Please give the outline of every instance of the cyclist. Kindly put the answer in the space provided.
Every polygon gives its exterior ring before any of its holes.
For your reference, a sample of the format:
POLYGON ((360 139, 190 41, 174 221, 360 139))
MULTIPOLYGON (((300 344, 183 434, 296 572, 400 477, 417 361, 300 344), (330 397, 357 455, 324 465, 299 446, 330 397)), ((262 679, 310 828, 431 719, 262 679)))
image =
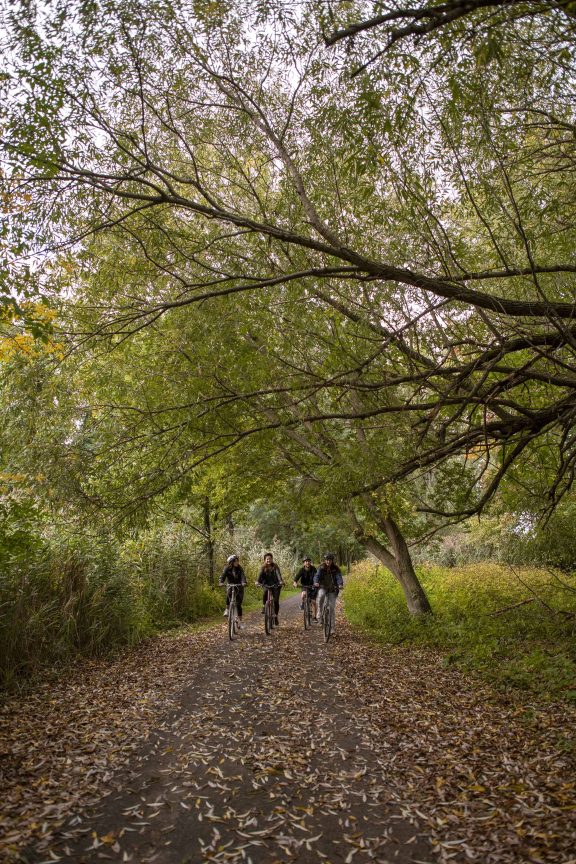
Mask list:
POLYGON ((264 557, 264 562, 262 567, 256 584, 264 588, 262 614, 265 610, 266 596, 266 589, 271 588, 274 602, 275 624, 279 624, 278 620, 280 592, 283 585, 280 569, 273 559, 272 553, 267 552, 264 557))
POLYGON ((298 587, 299 581, 302 591, 300 608, 304 609, 304 599, 308 596, 313 614, 314 621, 317 621, 317 612, 316 601, 317 589, 314 585, 314 578, 316 570, 309 556, 307 556, 303 558, 303 565, 294 578, 294 587, 298 587))
POLYGON ((226 603, 226 608, 223 614, 227 617, 229 610, 231 592, 230 585, 238 585, 236 594, 238 617, 239 621, 238 626, 241 627, 242 609, 242 604, 244 593, 244 587, 247 583, 243 568, 240 566, 238 555, 230 555, 227 559, 227 563, 219 579, 219 586, 228 585, 226 603))
POLYGON ((335 563, 335 556, 331 553, 326 553, 323 558, 323 562, 318 569, 314 577, 314 585, 318 587, 318 618, 322 618, 324 603, 327 601, 332 614, 332 633, 335 629, 335 609, 336 599, 340 590, 344 587, 343 577, 339 567, 335 563))

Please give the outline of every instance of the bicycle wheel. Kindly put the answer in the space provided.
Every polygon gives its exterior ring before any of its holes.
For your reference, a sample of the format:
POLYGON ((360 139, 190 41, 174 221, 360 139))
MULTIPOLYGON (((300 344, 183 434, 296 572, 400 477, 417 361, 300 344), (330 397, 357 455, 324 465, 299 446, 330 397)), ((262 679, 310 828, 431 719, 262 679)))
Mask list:
POLYGON ((271 633, 273 625, 273 617, 271 604, 268 598, 265 605, 265 616, 264 614, 265 631, 268 636, 271 633))
POLYGON ((327 643, 331 635, 332 625, 332 614, 327 597, 324 604, 323 615, 323 619, 324 639, 327 643))
POLYGON ((310 602, 308 597, 306 597, 303 604, 304 608, 303 610, 304 626, 305 630, 309 629, 311 625, 311 617, 310 602))
POLYGON ((237 613, 236 608, 236 604, 234 599, 232 599, 229 606, 228 621, 228 629, 229 639, 233 641, 236 631, 236 617, 237 613))

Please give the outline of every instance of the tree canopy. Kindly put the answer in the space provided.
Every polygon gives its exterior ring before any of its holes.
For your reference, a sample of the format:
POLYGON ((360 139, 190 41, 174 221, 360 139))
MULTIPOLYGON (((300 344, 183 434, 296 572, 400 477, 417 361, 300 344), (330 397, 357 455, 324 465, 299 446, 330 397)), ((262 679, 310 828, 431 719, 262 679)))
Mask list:
POLYGON ((304 488, 350 519, 365 544, 398 562, 398 529, 414 537, 483 510, 503 484, 534 473, 539 479, 540 507, 553 507, 572 486, 576 459, 574 240, 574 15, 571 3, 419 3, 407 9, 380 3, 255 3, 143 2, 16 4, 6 17, 9 69, 3 80, 3 177, 12 255, 5 272, 5 288, 15 296, 35 285, 59 307, 62 335, 74 357, 77 399, 69 420, 89 459, 83 491, 94 500, 121 507, 148 499, 192 478, 205 489, 210 470, 242 480, 246 491, 267 480, 304 488))

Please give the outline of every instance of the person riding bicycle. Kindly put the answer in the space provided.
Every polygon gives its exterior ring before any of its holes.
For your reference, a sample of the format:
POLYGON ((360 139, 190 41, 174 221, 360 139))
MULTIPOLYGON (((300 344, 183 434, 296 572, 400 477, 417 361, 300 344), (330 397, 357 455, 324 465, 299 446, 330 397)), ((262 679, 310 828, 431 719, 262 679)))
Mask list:
POLYGON ((238 555, 230 555, 227 559, 227 564, 222 573, 219 579, 219 586, 228 585, 227 589, 226 608, 224 612, 224 616, 228 616, 231 594, 231 585, 238 586, 236 592, 237 609, 239 622, 237 626, 241 627, 240 620, 242 617, 242 604, 244 593, 244 587, 247 583, 243 568, 240 566, 238 555))
POLYGON ((300 608, 304 609, 304 601, 307 594, 312 609, 314 621, 318 621, 317 616, 316 597, 318 589, 314 585, 314 579, 316 570, 309 556, 303 558, 303 565, 294 577, 294 587, 298 587, 299 582, 302 589, 301 600, 301 604, 300 608))
POLYGON ((262 567, 256 584, 264 588, 262 613, 265 613, 265 608, 267 589, 270 588, 273 595, 274 604, 275 624, 278 625, 279 601, 281 588, 284 584, 281 575, 280 569, 273 559, 272 553, 267 552, 264 557, 264 563, 262 567))
POLYGON ((335 629, 335 609, 336 599, 340 590, 344 587, 343 577, 340 569, 335 563, 335 556, 331 553, 326 553, 323 558, 323 562, 318 569, 314 577, 314 585, 318 587, 318 616, 321 620, 325 601, 328 600, 332 621, 332 633, 335 629))

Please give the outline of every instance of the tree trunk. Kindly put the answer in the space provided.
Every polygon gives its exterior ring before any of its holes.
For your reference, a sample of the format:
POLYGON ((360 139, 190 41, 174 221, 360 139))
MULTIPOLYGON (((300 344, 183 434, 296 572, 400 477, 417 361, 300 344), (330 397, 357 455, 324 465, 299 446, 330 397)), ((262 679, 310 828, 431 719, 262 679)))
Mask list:
POLYGON ((393 519, 388 518, 384 520, 387 535, 394 552, 394 556, 397 566, 396 577, 402 586, 410 613, 415 615, 431 613, 432 609, 426 594, 417 577, 408 547, 401 531, 393 519))
POLYGON ((210 587, 214 590, 215 586, 214 553, 214 542, 211 529, 210 506, 209 498, 205 496, 203 503, 204 529, 206 540, 206 550, 208 566, 208 579, 210 587))
POLYGON ((432 610, 426 594, 416 575, 408 547, 400 529, 393 519, 384 517, 378 514, 377 525, 386 533, 392 552, 377 538, 364 532, 364 529, 354 512, 350 509, 350 515, 354 526, 356 538, 395 576, 402 588, 410 614, 415 615, 431 614, 432 610))

